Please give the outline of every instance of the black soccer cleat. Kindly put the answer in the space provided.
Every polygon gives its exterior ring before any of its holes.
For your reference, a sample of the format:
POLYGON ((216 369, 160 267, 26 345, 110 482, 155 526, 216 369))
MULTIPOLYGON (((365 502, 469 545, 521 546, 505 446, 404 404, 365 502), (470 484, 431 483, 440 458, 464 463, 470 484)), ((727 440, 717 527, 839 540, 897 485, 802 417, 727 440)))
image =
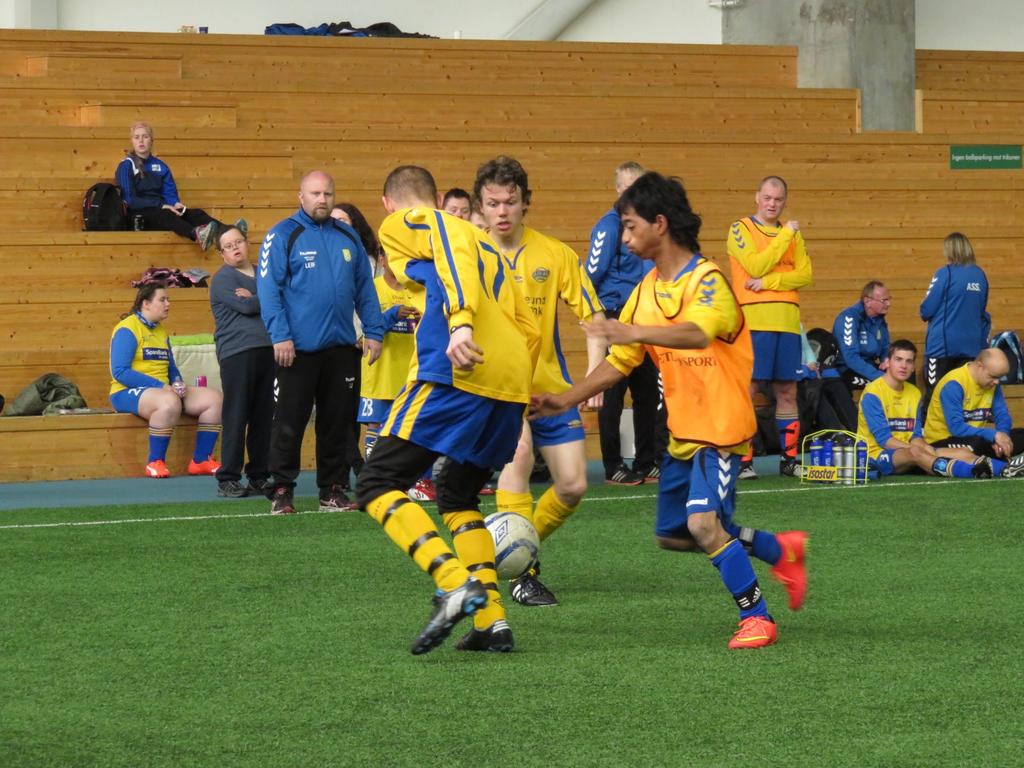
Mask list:
POLYGON ((780 460, 779 469, 780 476, 789 477, 802 477, 802 468, 798 460, 792 457, 786 457, 780 460))
POLYGON ((484 630, 472 629, 460 639, 456 646, 457 650, 471 651, 500 652, 504 653, 511 652, 514 648, 514 641, 512 632, 506 621, 500 619, 484 630))
POLYGON ((1001 478, 1012 478, 1024 476, 1024 453, 1020 453, 1010 458, 1006 466, 1001 473, 1001 478))
POLYGON ((525 574, 510 582, 510 593, 513 600, 522 605, 536 607, 555 606, 559 604, 554 594, 538 579, 539 567, 530 568, 525 574))
POLYGON ((448 592, 438 589, 433 598, 434 609, 426 625, 412 645, 411 654, 418 655, 426 653, 438 646, 448 637, 456 623, 485 605, 488 601, 486 590, 478 580, 470 578, 461 586, 448 592))
POLYGON ((991 460, 988 456, 983 456, 974 462, 971 468, 971 475, 973 479, 988 479, 993 477, 993 468, 991 460))

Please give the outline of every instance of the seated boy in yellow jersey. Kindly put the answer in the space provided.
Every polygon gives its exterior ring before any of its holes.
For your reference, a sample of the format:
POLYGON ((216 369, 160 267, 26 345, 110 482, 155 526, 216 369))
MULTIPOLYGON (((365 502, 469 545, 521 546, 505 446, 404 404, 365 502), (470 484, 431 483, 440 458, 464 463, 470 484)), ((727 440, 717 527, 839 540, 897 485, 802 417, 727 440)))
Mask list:
POLYGON ((1024 429, 1014 427, 999 380, 1009 372, 1009 362, 1004 352, 996 348, 989 348, 981 351, 975 360, 949 372, 936 385, 928 408, 923 438, 934 447, 956 447, 967 448, 975 454, 1008 461, 1007 467, 998 474, 1004 477, 1024 476, 1024 429))
POLYGON ((433 176, 420 166, 400 166, 385 181, 383 203, 389 214, 379 229, 380 241, 396 278, 413 293, 413 304, 422 310, 406 386, 393 403, 378 440, 357 480, 357 502, 436 584, 433 613, 411 647, 414 654, 426 653, 441 643, 460 619, 475 614, 474 627, 458 644, 459 650, 512 651, 513 641, 498 591, 493 541, 480 515, 478 493, 493 469, 507 463, 514 454, 536 358, 537 330, 492 241, 470 224, 435 209, 439 202, 433 176), (450 457, 436 479, 438 509, 452 535, 455 553, 445 543, 428 514, 405 494, 414 481, 442 455, 450 457))
MULTIPOLYGON (((798 222, 791 220, 782 225, 780 219, 787 201, 788 187, 780 176, 768 176, 762 180, 755 198, 757 214, 734 222, 727 237, 727 246, 731 267, 732 286, 751 333, 754 355, 752 392, 756 391, 756 382, 771 381, 775 400, 775 419, 781 446, 780 475, 795 476, 798 470, 799 423, 797 401, 797 383, 803 376, 800 335, 799 289, 810 284, 812 275, 811 265, 798 222)), ((756 479, 750 450, 744 458, 741 479, 756 479)))
POLYGON ((866 437, 870 468, 878 471, 880 477, 919 470, 927 474, 964 478, 986 478, 1002 471, 1006 464, 984 457, 980 459, 965 448, 942 448, 937 450, 924 441, 922 435, 923 423, 920 390, 908 381, 915 371, 916 346, 908 340, 901 339, 892 343, 888 351, 889 365, 883 375, 866 385, 858 405, 858 434, 866 437))
MULTIPOLYGON (((473 190, 492 237, 499 246, 505 264, 538 322, 541 340, 540 358, 533 377, 532 391, 564 392, 571 384, 560 343, 557 320, 557 300, 563 300, 580 320, 604 319, 603 308, 578 256, 566 245, 522 224, 532 196, 524 166, 512 158, 500 156, 482 165, 477 172, 473 190)), ((496 499, 499 510, 518 513, 532 521, 542 541, 567 520, 577 508, 587 488, 585 436, 579 411, 573 407, 566 413, 532 422, 524 426, 514 460, 502 470, 498 480, 496 499), (539 498, 535 510, 528 480, 533 469, 535 444, 549 468, 554 484, 539 498)), ((539 565, 511 582, 510 593, 514 601, 526 606, 548 606, 557 604, 556 598, 538 578, 539 565)), ((600 340, 588 340, 588 371, 602 359, 605 350, 600 340)))
POLYGON ((699 254, 700 217, 692 211, 681 181, 650 172, 640 177, 615 203, 624 227, 623 242, 640 257, 655 263, 621 310, 620 320, 594 321, 585 331, 607 338, 612 345, 609 356, 581 382, 562 394, 534 396, 532 411, 536 417, 556 413, 614 385, 650 355, 662 374, 670 440, 660 479, 655 532, 659 547, 690 552, 696 547, 707 553, 740 610, 740 627, 729 643, 729 648, 757 648, 775 643, 778 634, 750 560, 750 554, 773 565, 772 572, 788 589, 791 609, 800 609, 806 592, 805 533, 797 531, 776 534, 739 527, 733 520, 739 464, 756 427, 749 387, 753 352, 741 312, 721 270, 699 254))

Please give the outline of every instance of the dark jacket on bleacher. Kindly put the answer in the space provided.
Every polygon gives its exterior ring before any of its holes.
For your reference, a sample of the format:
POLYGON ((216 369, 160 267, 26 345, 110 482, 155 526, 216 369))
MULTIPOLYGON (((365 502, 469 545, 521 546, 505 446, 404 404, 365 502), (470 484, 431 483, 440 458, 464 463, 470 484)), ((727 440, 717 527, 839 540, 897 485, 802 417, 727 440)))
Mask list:
POLYGON ((131 157, 125 157, 116 169, 116 180, 122 191, 123 198, 129 209, 138 209, 174 205, 181 200, 169 166, 157 157, 151 155, 147 160, 141 163, 141 169, 137 173, 135 163, 131 157))

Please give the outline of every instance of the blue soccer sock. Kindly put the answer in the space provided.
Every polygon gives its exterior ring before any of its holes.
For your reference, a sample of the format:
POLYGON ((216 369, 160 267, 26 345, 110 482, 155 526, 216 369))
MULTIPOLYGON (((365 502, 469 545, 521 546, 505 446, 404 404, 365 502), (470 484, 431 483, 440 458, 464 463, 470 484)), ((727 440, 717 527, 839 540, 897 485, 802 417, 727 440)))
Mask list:
POLYGON ((781 559, 782 549, 774 533, 762 530, 739 526, 734 523, 731 523, 725 527, 726 532, 740 541, 746 551, 752 556, 771 565, 775 565, 781 559))
POLYGON ((173 432, 173 428, 161 429, 151 428, 149 430, 149 453, 148 462, 158 461, 165 461, 171 436, 173 432))
MULTIPOLYGON (((967 479, 973 478, 973 464, 968 462, 954 459, 939 457, 933 462, 931 470, 934 474, 952 478, 967 479)), ((993 474, 997 476, 1002 470, 1002 468, 996 469, 997 460, 993 460, 993 474)))
POLYGON ((712 563, 718 570, 723 583, 733 597, 738 607, 741 620, 752 616, 768 616, 767 604, 763 597, 752 565, 747 554, 739 540, 731 539, 727 544, 709 555, 712 563))
POLYGON ((199 424, 197 428, 195 445, 193 457, 193 461, 200 463, 206 461, 212 456, 215 445, 221 430, 221 424, 199 424))
POLYGON ((989 460, 992 468, 993 476, 997 478, 1001 475, 1004 469, 1008 466, 1008 462, 993 458, 989 460))

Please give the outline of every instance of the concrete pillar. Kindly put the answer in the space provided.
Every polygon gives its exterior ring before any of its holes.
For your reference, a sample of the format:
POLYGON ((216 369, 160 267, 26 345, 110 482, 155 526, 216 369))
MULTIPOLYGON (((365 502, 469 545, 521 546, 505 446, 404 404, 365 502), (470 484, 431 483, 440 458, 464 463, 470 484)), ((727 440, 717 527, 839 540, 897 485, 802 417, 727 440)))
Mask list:
POLYGON ((57 0, 0 0, 0 27, 30 29, 57 29, 57 0))
POLYGON ((862 93, 862 130, 910 131, 915 129, 915 0, 739 0, 723 6, 723 44, 795 45, 799 46, 798 85, 802 87, 837 88, 859 88, 862 93))

